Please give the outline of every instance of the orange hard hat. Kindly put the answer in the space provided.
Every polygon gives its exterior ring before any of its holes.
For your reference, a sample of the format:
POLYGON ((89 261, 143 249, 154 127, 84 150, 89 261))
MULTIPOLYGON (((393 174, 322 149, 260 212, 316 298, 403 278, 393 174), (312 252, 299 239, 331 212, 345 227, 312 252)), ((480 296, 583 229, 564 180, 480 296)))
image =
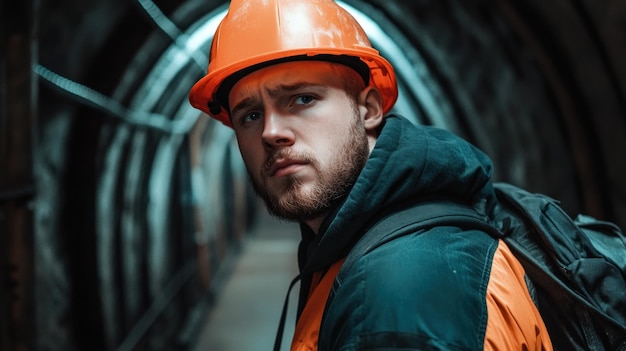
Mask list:
POLYGON ((211 47, 207 74, 192 87, 189 96, 191 105, 205 112, 226 125, 231 126, 228 108, 228 94, 233 85, 243 76, 263 67, 282 62, 301 60, 319 60, 335 62, 347 65, 353 68, 363 76, 366 83, 377 87, 382 96, 384 113, 389 111, 397 99, 398 91, 395 73, 391 64, 374 49, 361 26, 347 11, 331 0, 231 0, 228 12, 216 30, 211 47))

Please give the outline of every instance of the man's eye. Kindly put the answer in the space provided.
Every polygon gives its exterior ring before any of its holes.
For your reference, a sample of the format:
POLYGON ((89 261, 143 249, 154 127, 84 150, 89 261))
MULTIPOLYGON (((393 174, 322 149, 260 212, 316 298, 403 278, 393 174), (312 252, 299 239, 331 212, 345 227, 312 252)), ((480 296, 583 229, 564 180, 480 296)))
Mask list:
POLYGON ((315 100, 315 97, 311 95, 303 95, 296 97, 295 102, 297 104, 302 104, 304 105, 309 104, 315 100))
POLYGON ((252 112, 243 116, 242 121, 242 122, 247 123, 257 120, 261 118, 261 114, 258 112, 252 112))

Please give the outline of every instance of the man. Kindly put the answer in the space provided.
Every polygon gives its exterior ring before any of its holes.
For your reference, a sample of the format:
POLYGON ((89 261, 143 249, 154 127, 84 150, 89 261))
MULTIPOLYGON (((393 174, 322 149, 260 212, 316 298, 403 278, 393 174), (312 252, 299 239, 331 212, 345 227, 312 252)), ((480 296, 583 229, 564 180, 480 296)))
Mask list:
POLYGON ((361 257, 349 267, 342 267, 343 260, 374 219, 404 202, 436 197, 469 204, 488 213, 494 205, 490 160, 481 152, 447 131, 415 126, 402 117, 387 114, 398 96, 393 67, 372 48, 362 28, 349 14, 331 0, 276 0, 256 1, 234 0, 216 33, 211 49, 208 73, 191 89, 190 103, 233 129, 253 185, 274 215, 301 223, 302 240, 298 254, 302 278, 297 326, 291 350, 551 350, 551 345, 545 326, 532 301, 524 279, 524 270, 504 243, 482 232, 445 225, 396 238, 361 257), (341 268, 347 273, 341 282, 334 280, 341 268), (333 300, 327 300, 332 287, 333 300))

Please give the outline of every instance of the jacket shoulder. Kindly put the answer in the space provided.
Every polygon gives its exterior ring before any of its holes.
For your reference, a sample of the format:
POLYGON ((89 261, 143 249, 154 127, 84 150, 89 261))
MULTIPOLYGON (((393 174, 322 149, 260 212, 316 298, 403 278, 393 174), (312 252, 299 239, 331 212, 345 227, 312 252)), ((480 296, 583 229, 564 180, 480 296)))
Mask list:
POLYGON ((356 260, 340 285, 333 286, 333 299, 327 305, 320 334, 320 347, 331 341, 328 349, 340 349, 341 343, 363 341, 365 335, 379 335, 381 341, 395 333, 398 339, 416 339, 411 342, 446 343, 445 349, 482 349, 483 339, 487 321, 487 309, 485 298, 492 258, 499 242, 485 233, 477 231, 465 231, 452 227, 438 227, 427 231, 410 234, 397 238, 379 247, 356 260))

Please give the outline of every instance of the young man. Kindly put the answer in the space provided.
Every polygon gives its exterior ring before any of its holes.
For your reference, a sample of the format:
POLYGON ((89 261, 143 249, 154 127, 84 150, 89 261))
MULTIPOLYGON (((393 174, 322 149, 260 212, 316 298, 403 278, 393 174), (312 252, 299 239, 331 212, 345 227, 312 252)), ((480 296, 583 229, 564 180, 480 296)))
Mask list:
POLYGON ((346 11, 330 0, 277 0, 257 1, 233 0, 214 38, 208 72, 190 91, 191 104, 234 129, 240 150, 255 189, 274 215, 301 223, 302 239, 299 251, 299 263, 302 274, 298 320, 291 350, 551 350, 551 344, 545 326, 533 303, 524 280, 524 270, 504 243, 480 231, 444 226, 414 232, 391 241, 362 256, 348 268, 342 262, 374 218, 404 202, 436 197, 469 204, 488 214, 496 202, 491 182, 491 162, 483 153, 447 131, 415 126, 401 116, 387 115, 398 95, 392 66, 374 50, 360 26, 346 11), (347 273, 341 282, 334 279, 341 268, 347 273), (332 287, 333 300, 327 300, 332 287))

